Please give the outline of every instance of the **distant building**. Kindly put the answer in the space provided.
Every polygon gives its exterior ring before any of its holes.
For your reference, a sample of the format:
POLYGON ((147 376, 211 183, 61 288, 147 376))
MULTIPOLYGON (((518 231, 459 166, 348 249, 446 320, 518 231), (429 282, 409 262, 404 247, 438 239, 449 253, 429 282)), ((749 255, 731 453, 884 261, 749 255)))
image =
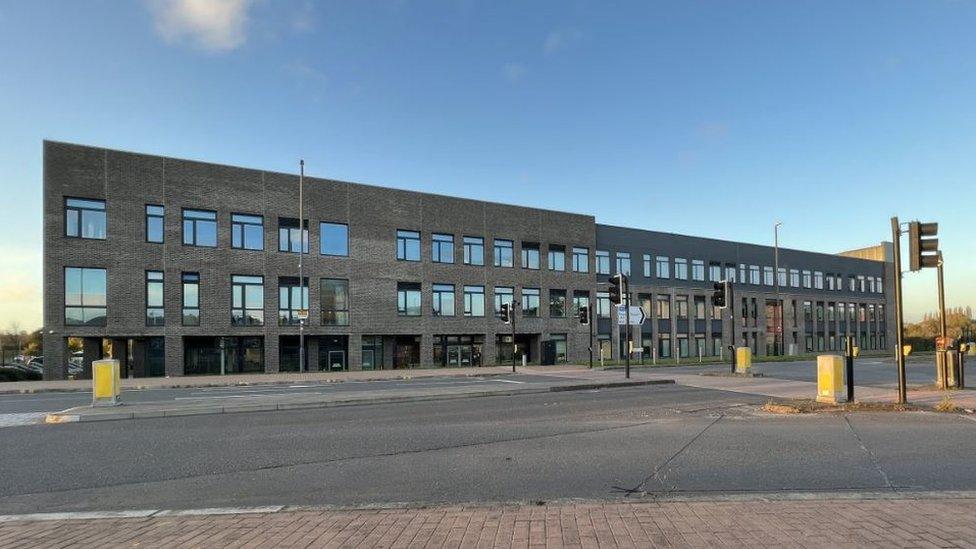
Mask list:
POLYGON ((585 361, 589 355, 589 328, 577 322, 578 308, 594 305, 594 355, 617 359, 626 348, 605 291, 607 278, 620 271, 630 276, 632 303, 643 307, 648 320, 634 331, 635 346, 646 358, 715 356, 732 343, 749 346, 759 355, 840 350, 845 333, 856 336, 864 350, 886 350, 893 340, 889 332, 891 264, 882 246, 833 256, 780 248, 778 272, 772 247, 597 224, 591 216, 306 177, 304 221, 298 221, 298 176, 60 143, 44 142, 44 339, 46 378, 67 376, 67 338, 82 339, 85 368, 109 346, 131 376, 298 371, 299 310, 310 311, 305 329, 308 369, 383 369, 422 366, 475 366, 510 362, 514 343, 529 361, 585 361), (709 304, 714 281, 735 280, 732 321, 709 304), (496 317, 504 301, 516 304, 515 332, 496 317), (306 235, 304 293, 297 274, 303 229, 306 235))

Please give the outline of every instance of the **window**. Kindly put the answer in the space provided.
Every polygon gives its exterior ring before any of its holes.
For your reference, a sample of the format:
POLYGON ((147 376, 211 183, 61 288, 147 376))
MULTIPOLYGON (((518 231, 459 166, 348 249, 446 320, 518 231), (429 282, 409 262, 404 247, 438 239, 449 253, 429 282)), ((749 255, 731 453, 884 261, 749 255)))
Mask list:
POLYGON ((866 292, 865 291, 865 277, 862 275, 858 275, 857 277, 858 287, 858 291, 862 293, 866 292))
POLYGON ((216 212, 212 211, 183 209, 182 213, 183 219, 182 223, 183 239, 183 245, 206 247, 217 247, 217 229, 216 212))
POLYGON ((822 323, 824 320, 825 309, 824 308, 824 303, 819 300, 816 304, 816 319, 818 323, 822 323))
POLYGON ((70 198, 65 198, 65 236, 89 239, 106 239, 106 207, 105 200, 70 198))
POLYGON ((777 272, 777 282, 778 286, 782 287, 786 287, 788 279, 787 278, 787 273, 786 268, 780 267, 777 272))
POLYGON ((740 283, 745 284, 748 282, 747 268, 745 264, 739 264, 739 272, 738 279, 740 283))
MULTIPOLYGON (((397 287, 397 310, 399 316, 421 316, 421 285, 417 283, 398 282, 397 287)), ((418 241, 418 254, 419 252, 419 239, 418 241)))
POLYGON ((669 258, 666 256, 656 256, 656 277, 662 279, 666 279, 670 278, 669 258))
POLYGON ((513 240, 495 239, 493 244, 494 258, 494 266, 499 267, 514 267, 514 251, 513 240))
POLYGON ((692 280, 697 281, 705 281, 705 269, 703 260, 692 260, 692 280))
POLYGON ((580 309, 588 309, 589 305, 589 291, 584 291, 576 290, 573 294, 573 314, 579 314, 580 309))
POLYGON ((260 326, 264 324, 264 289, 262 276, 232 275, 232 325, 239 326, 260 326))
POLYGON ((290 218, 278 218, 279 236, 279 251, 297 253, 301 250, 304 254, 309 252, 308 224, 308 220, 303 220, 300 231, 298 219, 290 218))
POLYGON ((524 317, 535 317, 539 316, 540 298, 540 290, 537 288, 522 288, 522 313, 524 317))
POLYGON ((812 320, 813 316, 812 311, 812 302, 808 301, 803 301, 804 320, 808 322, 812 320))
POLYGON ((760 270, 758 265, 750 265, 749 270, 749 278, 750 284, 755 285, 760 285, 760 270))
POLYGON ((676 295, 675 298, 675 304, 677 319, 683 320, 687 320, 689 318, 688 297, 687 295, 676 295))
POLYGON ((573 272, 588 273, 588 248, 582 247, 573 247, 572 251, 573 257, 573 272))
POLYGON ((566 317, 566 290, 556 289, 549 289, 549 313, 550 317, 566 317))
POLYGON ((710 262, 709 267, 709 281, 714 282, 720 282, 722 279, 722 267, 720 263, 714 262, 710 262))
POLYGON ((831 291, 835 290, 835 276, 831 273, 827 273, 825 278, 826 286, 827 290, 831 291))
POLYGON ((795 269, 790 269, 789 274, 790 272, 790 286, 797 289, 800 285, 800 279, 799 270, 795 269))
POLYGON ((679 356, 684 358, 689 356, 689 351, 688 338, 687 334, 677 334, 677 340, 679 356))
POLYGON ((814 288, 820 290, 824 289, 824 276, 823 272, 815 271, 814 274, 814 288))
POLYGON ((856 278, 854 275, 850 275, 849 274, 848 279, 849 284, 848 284, 850 293, 851 292, 855 292, 856 290, 856 278))
POLYGON ((349 256, 348 225, 340 223, 326 222, 320 222, 320 252, 322 255, 346 257, 349 256))
POLYGON ((236 213, 231 215, 232 227, 232 248, 252 250, 263 250, 264 246, 263 239, 264 235, 263 224, 263 217, 255 215, 241 214, 236 213))
POLYGON ((511 305, 514 303, 514 288, 510 287, 495 287, 494 292, 494 311, 496 316, 501 315, 501 306, 503 303, 507 303, 511 305))
POLYGON ((105 326, 107 314, 106 307, 106 296, 107 286, 105 269, 97 268, 87 268, 65 267, 65 325, 78 326, 105 326))
POLYGON ((883 294, 884 292, 883 281, 881 277, 876 277, 876 283, 875 287, 876 289, 876 293, 883 294))
POLYGON ((856 319, 856 307, 854 303, 848 303, 848 317, 850 321, 855 321, 856 319))
POLYGON ((164 206, 158 205, 146 204, 146 241, 153 243, 164 243, 164 206))
POLYGON ((467 265, 484 266, 484 239, 480 237, 475 237, 465 236, 463 239, 463 263, 467 265))
POLYGON ((767 266, 763 266, 763 284, 767 286, 775 286, 774 276, 774 272, 773 267, 767 266))
POLYGON ((836 306, 832 301, 827 304, 827 320, 831 322, 835 321, 836 317, 835 314, 836 306))
POLYGON ((650 278, 652 275, 652 259, 651 255, 647 254, 643 254, 642 258, 643 276, 646 278, 650 278))
POLYGON ((658 342, 658 358, 671 358, 671 340, 670 335, 660 334, 658 342))
POLYGON ((734 264, 728 263, 725 266, 726 280, 733 283, 737 280, 736 277, 736 269, 734 264))
POLYGON ((320 295, 322 319, 322 325, 346 326, 349 325, 349 284, 348 280, 342 279, 330 279, 326 278, 320 280, 320 295))
POLYGON ((438 263, 454 263, 454 237, 450 234, 446 234, 432 233, 432 250, 431 261, 438 263))
POLYGON ((610 274, 610 260, 609 251, 604 251, 598 250, 595 252, 596 262, 596 273, 606 275, 610 274))
POLYGON ((706 319, 706 311, 705 296, 694 296, 694 302, 695 318, 701 320, 706 319))
POLYGON ((405 261, 420 261, 420 233, 415 231, 401 230, 397 230, 397 259, 405 261))
POLYGON ((656 299, 656 318, 663 320, 669 320, 671 316, 670 296, 666 295, 658 295, 656 299))
POLYGON ((802 284, 803 288, 807 288, 808 289, 812 287, 812 273, 805 269, 802 273, 802 284))
POLYGON ((432 314, 435 316, 455 316, 455 294, 454 285, 450 284, 432 284, 432 314))
POLYGON ((471 286, 463 286, 463 312, 464 316, 479 317, 485 316, 485 291, 484 286, 479 286, 473 285, 471 286))
POLYGON ((300 285, 298 277, 280 277, 278 286, 279 292, 279 325, 298 325, 302 322, 299 316, 299 311, 303 309, 308 309, 309 294, 308 279, 305 277, 300 285))
POLYGON ((674 275, 675 279, 680 280, 688 280, 688 264, 687 259, 683 258, 674 258, 674 275))
POLYGON ((200 280, 199 273, 193 272, 184 272, 182 276, 182 324, 185 326, 200 326, 200 321, 199 286, 200 280))
POLYGON ((839 274, 837 274, 835 278, 836 278, 835 283, 835 289, 838 291, 843 291, 843 276, 839 274))
POLYGON ((631 258, 629 252, 616 252, 616 272, 629 277, 631 273, 631 258))
POLYGON ((610 318, 610 313, 611 305, 608 292, 604 292, 598 291, 596 294, 596 316, 599 318, 610 318))
POLYGON ((842 321, 846 320, 845 303, 841 302, 836 304, 837 310, 837 319, 842 321))
POLYGON ((146 271, 146 326, 162 326, 165 324, 163 296, 164 287, 163 280, 164 275, 162 271, 146 271))
POLYGON ((548 269, 554 271, 565 271, 565 249, 563 246, 553 245, 548 245, 548 269))
POLYGON ((521 250, 521 265, 523 269, 527 269, 538 270, 540 267, 540 254, 539 245, 536 243, 531 243, 523 242, 521 250))

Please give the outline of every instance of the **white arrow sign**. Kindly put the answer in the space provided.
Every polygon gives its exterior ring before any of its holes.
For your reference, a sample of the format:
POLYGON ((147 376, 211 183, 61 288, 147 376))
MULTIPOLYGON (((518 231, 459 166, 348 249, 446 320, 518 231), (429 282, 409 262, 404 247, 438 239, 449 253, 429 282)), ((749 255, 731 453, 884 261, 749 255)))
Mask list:
MULTIPOLYGON (((645 319, 645 315, 642 308, 638 306, 630 306, 630 324, 636 326, 642 325, 645 319)), ((627 307, 621 305, 617 305, 617 315, 618 325, 627 325, 627 307)))

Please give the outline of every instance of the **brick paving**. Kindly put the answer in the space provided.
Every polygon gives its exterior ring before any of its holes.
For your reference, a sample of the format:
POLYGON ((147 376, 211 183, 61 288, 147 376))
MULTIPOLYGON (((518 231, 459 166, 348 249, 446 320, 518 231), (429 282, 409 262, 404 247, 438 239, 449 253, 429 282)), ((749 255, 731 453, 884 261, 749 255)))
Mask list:
POLYGON ((534 547, 976 547, 976 499, 840 499, 830 500, 671 501, 665 502, 433 507, 420 509, 324 510, 287 510, 274 513, 0 522, 0 547, 392 547, 439 547, 462 548, 534 547))

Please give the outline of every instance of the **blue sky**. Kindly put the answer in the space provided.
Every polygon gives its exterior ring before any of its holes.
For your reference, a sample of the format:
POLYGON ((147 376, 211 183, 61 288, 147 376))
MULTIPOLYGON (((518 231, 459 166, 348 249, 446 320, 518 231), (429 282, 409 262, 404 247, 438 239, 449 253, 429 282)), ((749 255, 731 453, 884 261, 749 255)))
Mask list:
MULTIPOLYGON (((0 1, 0 187, 4 228, 0 233, 0 327, 40 325, 41 251, 41 140, 46 138, 282 171, 295 171, 300 156, 312 175, 593 214, 600 222, 771 244, 773 222, 782 220, 782 245, 831 253, 890 239, 889 218, 939 220, 946 262, 947 300, 951 306, 976 305, 976 257, 973 180, 976 166, 976 3, 954 1, 802 2, 392 1, 309 2, 300 0, 0 1)), ((906 303, 910 320, 935 307, 935 272, 906 275, 906 303)))

